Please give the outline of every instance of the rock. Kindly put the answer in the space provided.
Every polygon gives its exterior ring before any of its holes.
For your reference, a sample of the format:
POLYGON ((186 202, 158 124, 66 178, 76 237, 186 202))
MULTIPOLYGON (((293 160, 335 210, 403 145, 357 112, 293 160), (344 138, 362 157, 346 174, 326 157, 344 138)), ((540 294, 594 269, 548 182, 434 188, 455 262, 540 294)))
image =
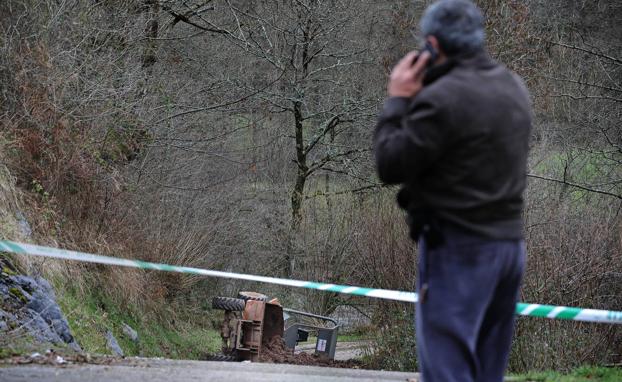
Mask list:
POLYGON ((43 358, 43 354, 42 356, 39 352, 34 352, 36 353, 32 353, 29 357, 29 358, 34 360, 43 358))
POLYGON ((19 286, 13 286, 9 288, 9 293, 13 298, 18 300, 23 304, 27 303, 31 298, 30 294, 23 289, 19 286))
POLYGON ((68 323, 64 318, 52 320, 50 324, 54 331, 61 337, 64 342, 68 344, 74 342, 74 338, 71 333, 68 323))
POLYGON ((124 353, 113 334, 110 330, 107 330, 105 336, 105 337, 107 341, 107 348, 112 351, 115 355, 123 357, 124 353))
POLYGON ((47 321, 51 323, 53 320, 57 320, 62 319, 62 314, 55 300, 51 298, 47 295, 43 293, 39 290, 36 290, 29 300, 27 307, 32 310, 37 312, 47 321))
POLYGON ((69 348, 78 353, 82 352, 82 350, 79 344, 74 340, 72 342, 68 343, 69 348))
POLYGON ((43 293, 47 295, 53 300, 57 299, 56 298, 54 290, 47 280, 44 279, 40 277, 36 277, 35 280, 39 290, 43 293))
POLYGON ((0 330, 1 332, 8 331, 9 329, 8 325, 5 321, 1 321, 0 319, 0 330))
POLYGON ((3 308, 12 313, 0 309, 0 330, 23 330, 32 336, 36 341, 50 343, 58 345, 66 344, 76 351, 82 351, 71 333, 68 323, 56 301, 55 293, 49 282, 40 277, 33 278, 28 276, 11 274, 4 272, 0 278, 0 300, 3 308))
POLYGON ((14 321, 18 319, 12 314, 1 309, 0 310, 0 320, 8 322, 9 321, 14 321))
POLYGON ((38 286, 37 282, 31 277, 26 276, 22 275, 13 275, 8 277, 11 282, 12 280, 12 282, 26 291, 30 293, 32 293, 38 286))
POLYGON ((39 313, 44 320, 51 326, 55 333, 59 335, 65 343, 69 344, 75 341, 72 335, 67 321, 56 302, 54 292, 51 286, 46 280, 39 277, 36 280, 38 287, 34 292, 30 301, 27 306, 31 309, 39 313))
POLYGON ((42 342, 47 342, 55 344, 61 344, 64 342, 58 334, 53 331, 49 325, 41 316, 38 312, 28 309, 26 312, 28 317, 22 325, 37 341, 42 342))
POLYGON ((136 330, 135 330, 127 324, 126 323, 122 323, 122 330, 124 334, 125 335, 131 340, 136 343, 137 341, 138 343, 138 334, 136 330))

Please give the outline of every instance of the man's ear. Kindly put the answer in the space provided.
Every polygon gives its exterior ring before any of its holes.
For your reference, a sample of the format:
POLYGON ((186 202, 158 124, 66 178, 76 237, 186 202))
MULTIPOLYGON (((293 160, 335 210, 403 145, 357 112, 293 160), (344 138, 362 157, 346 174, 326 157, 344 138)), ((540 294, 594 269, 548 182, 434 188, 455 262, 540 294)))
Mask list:
POLYGON ((426 37, 427 41, 429 41, 432 46, 439 54, 439 55, 443 53, 440 47, 440 45, 437 38, 435 36, 431 35, 426 37))
POLYGON ((435 63, 438 64, 442 63, 446 60, 446 56, 440 46, 440 44, 438 40, 435 36, 431 35, 426 37, 426 39, 429 43, 435 50, 437 53, 437 59, 435 63))

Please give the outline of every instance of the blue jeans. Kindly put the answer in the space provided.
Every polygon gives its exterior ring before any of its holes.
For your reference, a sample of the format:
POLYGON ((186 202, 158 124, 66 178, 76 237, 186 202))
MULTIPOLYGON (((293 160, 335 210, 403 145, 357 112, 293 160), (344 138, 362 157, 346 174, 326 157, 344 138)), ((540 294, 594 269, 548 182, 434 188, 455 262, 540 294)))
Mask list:
POLYGON ((425 240, 420 240, 419 276, 417 289, 421 294, 421 286, 427 282, 428 288, 424 301, 419 301, 416 306, 416 327, 418 358, 423 382, 501 382, 507 366, 514 326, 515 307, 525 265, 525 246, 523 240, 494 240, 477 237, 453 230, 444 230, 445 243, 434 249, 426 249, 425 240))

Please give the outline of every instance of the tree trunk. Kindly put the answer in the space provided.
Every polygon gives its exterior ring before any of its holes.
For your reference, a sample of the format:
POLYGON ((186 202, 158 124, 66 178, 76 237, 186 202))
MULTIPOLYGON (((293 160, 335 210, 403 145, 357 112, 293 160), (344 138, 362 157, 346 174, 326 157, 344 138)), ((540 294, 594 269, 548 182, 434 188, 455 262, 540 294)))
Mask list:
POLYGON ((147 39, 142 58, 142 68, 150 68, 157 60, 157 42, 155 39, 157 38, 159 25, 158 26, 159 3, 157 0, 145 0, 145 5, 147 16, 147 22, 145 28, 145 36, 147 39))
MULTIPOLYGON (((332 208, 333 208, 332 202, 330 194, 330 177, 329 172, 326 172, 325 177, 325 198, 326 202, 327 214, 329 221, 329 226, 333 227, 332 226, 333 222, 333 212, 332 208)), ((333 145, 335 138, 335 127, 332 127, 330 131, 330 144, 333 145)))
POLYGON ((296 155, 297 172, 296 179, 291 198, 292 206, 292 231, 296 232, 299 230, 302 217, 302 204, 304 197, 304 189, 308 174, 308 169, 306 161, 306 154, 304 148, 304 143, 302 119, 301 107, 301 103, 297 101, 294 104, 296 155))
POLYGON ((302 206, 304 198, 304 191, 306 182, 308 175, 308 169, 306 161, 306 156, 304 144, 301 103, 297 101, 294 104, 295 137, 296 145, 296 157, 295 161, 297 168, 296 180, 292 191, 291 198, 292 217, 290 237, 288 242, 288 246, 285 257, 287 270, 286 271, 286 276, 291 277, 294 271, 295 266, 297 249, 295 244, 295 240, 299 233, 302 219, 302 206))

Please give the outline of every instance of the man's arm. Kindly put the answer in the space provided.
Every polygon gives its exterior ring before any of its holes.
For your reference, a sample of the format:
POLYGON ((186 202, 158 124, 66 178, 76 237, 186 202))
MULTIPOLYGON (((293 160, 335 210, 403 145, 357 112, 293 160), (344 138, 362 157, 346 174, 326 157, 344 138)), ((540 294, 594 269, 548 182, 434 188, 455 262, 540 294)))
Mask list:
POLYGON ((385 103, 384 108, 379 117, 374 137, 374 149, 377 169, 380 180, 388 184, 396 184, 415 179, 434 162, 439 158, 445 146, 447 126, 443 120, 443 113, 439 110, 439 106, 428 97, 419 96, 414 99, 403 97, 390 97, 385 103))
POLYGON ((389 96, 379 117, 374 137, 374 149, 379 177, 384 183, 395 184, 414 179, 440 155, 441 147, 444 139, 443 126, 441 119, 442 114, 430 97, 420 93, 423 88, 423 78, 430 55, 429 51, 423 51, 420 57, 418 52, 414 51, 407 54, 393 69, 387 86, 389 96))

